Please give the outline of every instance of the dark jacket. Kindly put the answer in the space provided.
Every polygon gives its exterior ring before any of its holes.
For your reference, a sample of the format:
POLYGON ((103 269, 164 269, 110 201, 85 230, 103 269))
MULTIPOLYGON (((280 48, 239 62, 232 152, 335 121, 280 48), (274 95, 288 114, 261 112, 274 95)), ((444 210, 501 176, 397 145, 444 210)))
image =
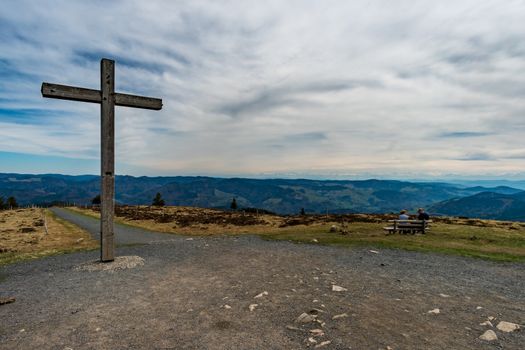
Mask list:
POLYGON ((430 219, 429 215, 425 212, 420 212, 418 216, 418 220, 428 220, 430 219))

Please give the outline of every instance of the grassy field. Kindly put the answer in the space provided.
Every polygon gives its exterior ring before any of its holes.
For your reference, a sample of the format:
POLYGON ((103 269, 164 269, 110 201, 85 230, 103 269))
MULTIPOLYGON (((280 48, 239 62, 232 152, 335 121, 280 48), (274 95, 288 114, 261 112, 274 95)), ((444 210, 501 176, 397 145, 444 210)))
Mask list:
POLYGON ((76 226, 57 217, 48 210, 34 208, 36 209, 21 209, 0 211, 0 266, 23 260, 33 259, 45 256, 60 254, 82 250, 93 249, 99 246, 97 241, 92 239, 89 234, 76 226))
MULTIPOLYGON (((178 207, 152 208, 148 207, 129 207, 124 210, 117 210, 116 221, 122 224, 140 227, 161 232, 206 236, 215 235, 232 235, 255 234, 267 239, 344 246, 363 246, 433 252, 473 257, 499 261, 525 261, 525 227, 520 223, 470 219, 454 219, 448 218, 436 219, 428 233, 424 235, 385 235, 383 229, 387 217, 379 215, 359 215, 347 216, 346 230, 348 234, 341 234, 341 216, 327 216, 285 217, 273 215, 261 215, 226 212, 209 209, 178 207), (335 225, 338 232, 330 232, 330 228, 335 225)), ((88 209, 71 209, 96 218, 99 212, 88 209)))

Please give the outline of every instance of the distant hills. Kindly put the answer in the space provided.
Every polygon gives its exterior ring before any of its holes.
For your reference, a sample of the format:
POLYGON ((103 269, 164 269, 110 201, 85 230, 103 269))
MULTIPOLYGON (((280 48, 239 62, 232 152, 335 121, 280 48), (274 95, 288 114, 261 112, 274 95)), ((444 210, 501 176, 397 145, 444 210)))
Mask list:
POLYGON ((428 210, 433 213, 450 216, 462 216, 489 219, 506 220, 525 221, 525 192, 520 192, 512 194, 497 193, 491 192, 482 192, 474 195, 460 198, 455 198, 432 205, 428 210))
MULTIPOLYGON (((307 213, 333 213, 354 212, 377 213, 397 212, 402 209, 414 210, 419 207, 426 207, 432 213, 461 216, 517 220, 525 220, 525 192, 508 186, 488 187, 478 186, 472 187, 436 182, 413 182, 386 180, 371 180, 353 181, 349 180, 263 179, 198 177, 177 176, 173 177, 148 177, 116 176, 116 201, 121 204, 150 204, 156 193, 160 192, 168 205, 177 205, 222 208, 229 208, 232 198, 236 198, 239 207, 251 207, 264 209, 283 214, 297 214, 303 207, 307 213)), ((0 197, 15 196, 20 204, 47 204, 55 202, 65 202, 88 205, 99 192, 99 177, 91 175, 73 176, 54 174, 37 175, 17 174, 0 174, 0 197)))

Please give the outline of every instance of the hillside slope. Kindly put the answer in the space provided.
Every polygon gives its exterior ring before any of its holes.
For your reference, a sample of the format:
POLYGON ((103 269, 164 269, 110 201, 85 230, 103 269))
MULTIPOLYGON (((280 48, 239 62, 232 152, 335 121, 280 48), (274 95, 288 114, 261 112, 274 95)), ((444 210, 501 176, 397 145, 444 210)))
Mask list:
POLYGON ((455 198, 432 205, 429 209, 430 212, 443 215, 456 216, 461 216, 490 219, 503 220, 525 221, 525 192, 520 192, 513 194, 505 194, 490 192, 483 192, 474 195, 461 198, 455 198))

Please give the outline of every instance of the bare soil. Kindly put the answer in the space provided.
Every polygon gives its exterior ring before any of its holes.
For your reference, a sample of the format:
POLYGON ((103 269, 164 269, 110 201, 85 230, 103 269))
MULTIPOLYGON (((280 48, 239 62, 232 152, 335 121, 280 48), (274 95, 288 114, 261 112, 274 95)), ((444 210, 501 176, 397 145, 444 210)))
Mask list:
POLYGON ((77 268, 97 259, 97 254, 92 252, 53 257, 12 265, 0 270, 5 279, 0 284, 0 293, 15 296, 16 302, 0 306, 0 349, 308 349, 323 344, 322 349, 523 349, 525 331, 505 333, 493 327, 479 325, 493 316, 494 327, 500 320, 525 324, 525 270, 522 264, 504 264, 474 259, 383 249, 351 249, 275 241, 264 241, 256 237, 193 237, 173 236, 172 240, 118 249, 118 255, 143 258, 144 265, 112 272, 100 270, 88 271, 77 268), (488 342, 478 338, 488 329, 495 330, 499 340, 488 342), (295 321, 305 312, 309 322, 302 323, 295 321), (342 291, 334 291, 334 286, 342 287, 342 291), (439 308, 440 314, 428 313, 439 308))

